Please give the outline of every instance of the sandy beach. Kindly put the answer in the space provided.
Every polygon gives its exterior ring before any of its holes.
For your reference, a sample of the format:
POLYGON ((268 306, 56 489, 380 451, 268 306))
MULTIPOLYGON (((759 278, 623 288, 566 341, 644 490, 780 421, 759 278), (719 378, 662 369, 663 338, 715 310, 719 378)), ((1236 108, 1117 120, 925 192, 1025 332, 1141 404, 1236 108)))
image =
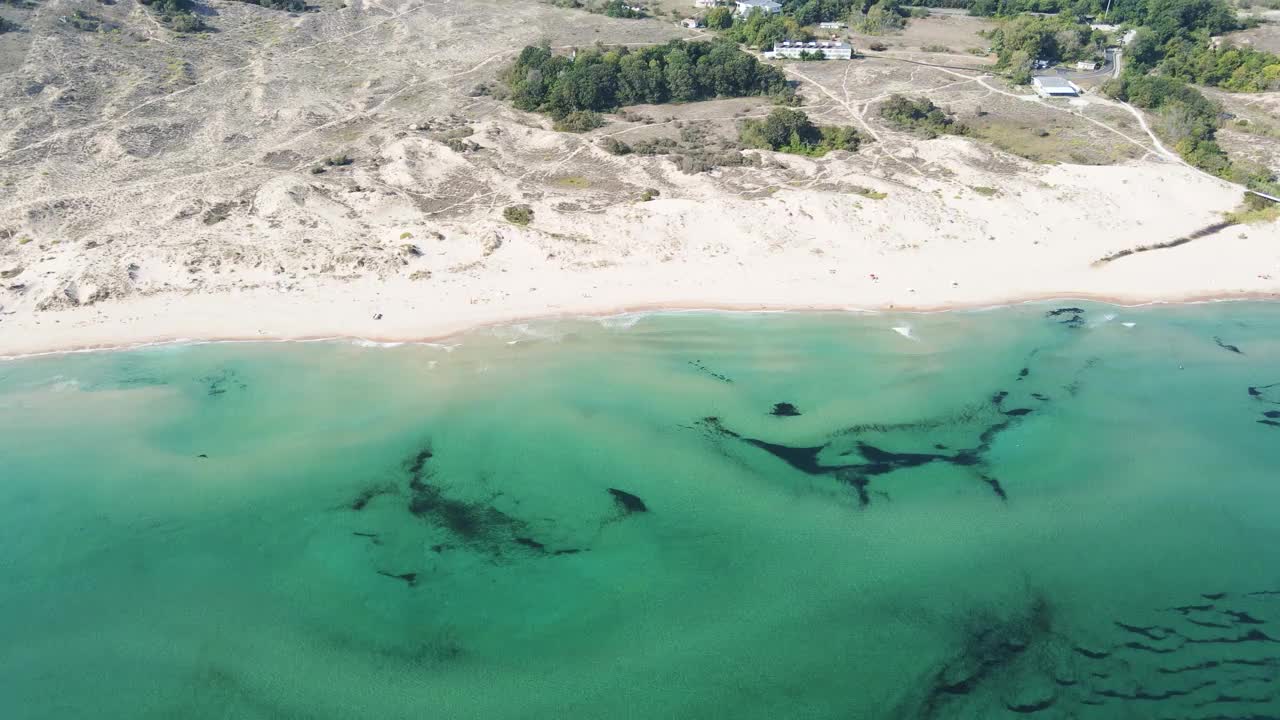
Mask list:
MULTIPOLYGON (((1173 239, 1216 221, 1239 200, 1239 189, 1180 167, 1150 163, 1108 168, 1058 166, 990 198, 948 197, 922 190, 858 204, 811 191, 779 192, 764 200, 726 201, 717 206, 685 200, 657 200, 548 227, 524 228, 481 221, 472 233, 500 233, 504 241, 496 251, 477 250, 478 242, 444 242, 420 261, 432 270, 430 279, 407 279, 407 273, 348 279, 292 274, 270 281, 228 277, 212 287, 182 287, 184 267, 161 268, 149 282, 164 289, 75 305, 66 301, 53 308, 7 303, 0 324, 0 353, 6 356, 185 339, 291 339, 349 337, 394 341, 435 339, 478 325, 558 315, 583 315, 666 309, 804 310, 932 310, 1073 297, 1108 300, 1119 304, 1280 297, 1280 229, 1275 225, 1239 225, 1175 248, 1140 253, 1098 266, 1095 261, 1118 250, 1173 239), (588 252, 608 256, 608 261, 564 263, 547 236, 572 231, 595 239, 588 252)), ((468 228, 448 228, 446 237, 466 237, 468 228)))

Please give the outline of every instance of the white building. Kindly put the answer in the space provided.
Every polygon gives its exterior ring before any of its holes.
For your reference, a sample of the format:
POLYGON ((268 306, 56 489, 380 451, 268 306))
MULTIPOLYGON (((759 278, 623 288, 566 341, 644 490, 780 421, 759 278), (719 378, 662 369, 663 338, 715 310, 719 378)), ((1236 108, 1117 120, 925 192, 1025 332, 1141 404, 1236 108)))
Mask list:
POLYGON ((1032 78, 1032 86, 1036 93, 1043 97, 1073 97, 1080 95, 1080 88, 1066 79, 1059 76, 1037 76, 1032 78))
POLYGON ((689 29, 696 29, 702 27, 703 25, 701 20, 697 18, 686 18, 681 21, 682 26, 689 29))
POLYGON ((774 45, 773 50, 765 53, 765 57, 799 59, 803 53, 811 57, 816 54, 821 55, 822 59, 831 60, 837 59, 850 60, 853 54, 853 49, 851 45, 840 42, 808 41, 784 41, 774 45))
POLYGON ((1076 70, 1089 71, 1097 70, 1100 65, 1096 62, 1092 61, 1079 61, 1075 63, 1076 70))
POLYGON ((780 13, 782 8, 781 4, 772 0, 736 0, 736 12, 740 15, 745 16, 758 9, 770 15, 780 13))
POLYGON ((837 30, 848 28, 846 24, 841 22, 821 22, 819 25, 820 29, 837 30))
POLYGON ((721 0, 694 0, 694 6, 698 8, 712 8, 722 4, 721 0))

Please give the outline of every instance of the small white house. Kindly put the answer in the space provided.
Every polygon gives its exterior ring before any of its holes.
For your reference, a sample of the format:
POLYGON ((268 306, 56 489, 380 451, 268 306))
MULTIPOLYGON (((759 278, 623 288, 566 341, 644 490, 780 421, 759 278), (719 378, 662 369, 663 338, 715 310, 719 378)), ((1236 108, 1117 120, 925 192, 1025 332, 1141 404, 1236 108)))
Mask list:
POLYGON ((1037 76, 1032 78, 1032 86, 1036 93, 1043 97, 1074 97, 1080 95, 1080 88, 1065 78, 1058 76, 1037 76))
POLYGON ((844 29, 848 27, 845 23, 839 22, 822 22, 818 25, 821 29, 836 30, 844 29))
POLYGON ((693 6, 704 9, 716 7, 722 4, 722 0, 694 0, 693 6))
POLYGON ((702 22, 699 18, 686 18, 681 21, 682 26, 689 29, 696 29, 703 26, 702 22))
POLYGON ((826 60, 834 60, 839 59, 848 60, 852 58, 853 50, 852 46, 843 42, 803 41, 793 41, 785 40, 774 45, 772 50, 765 53, 766 58, 779 58, 800 59, 803 55, 811 58, 816 55, 826 60))
POLYGON ((745 16, 756 10, 760 10, 770 15, 780 13, 782 9, 781 4, 772 0, 736 0, 736 12, 740 15, 745 16))
POLYGON ((1075 69, 1082 71, 1093 71, 1098 69, 1099 65, 1097 62, 1091 61, 1079 61, 1075 63, 1075 69))

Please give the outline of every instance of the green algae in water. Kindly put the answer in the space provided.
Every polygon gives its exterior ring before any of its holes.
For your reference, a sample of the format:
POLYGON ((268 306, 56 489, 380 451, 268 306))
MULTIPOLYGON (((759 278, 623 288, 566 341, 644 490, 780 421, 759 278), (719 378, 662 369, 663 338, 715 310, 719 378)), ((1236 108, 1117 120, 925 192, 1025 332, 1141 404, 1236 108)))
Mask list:
POLYGON ((446 346, 363 347, 343 343, 194 345, 0 362, 0 710, 5 718, 566 718, 1254 718, 1280 715, 1280 306, 1237 304, 1131 310, 1090 304, 933 315, 665 315, 477 330, 446 346))

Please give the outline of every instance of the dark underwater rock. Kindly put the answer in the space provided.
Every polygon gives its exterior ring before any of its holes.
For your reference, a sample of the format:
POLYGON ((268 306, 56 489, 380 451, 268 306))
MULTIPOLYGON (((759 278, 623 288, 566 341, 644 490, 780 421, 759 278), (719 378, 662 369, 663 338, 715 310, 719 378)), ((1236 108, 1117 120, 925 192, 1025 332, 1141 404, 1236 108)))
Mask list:
POLYGON ((817 462, 817 455, 829 445, 825 445, 810 447, 792 447, 768 442, 752 438, 743 438, 744 442, 767 452, 782 460, 792 467, 807 474, 820 475, 835 469, 822 466, 817 462))
POLYGON ((793 403, 783 402, 779 402, 774 405, 770 413, 772 416, 781 417, 793 417, 802 415, 793 403))
POLYGON ((649 512, 647 506, 637 495, 615 488, 608 488, 608 492, 612 495, 615 501, 624 512, 628 514, 649 512))
POLYGON ((1264 621, 1255 618, 1245 611, 1225 610, 1221 611, 1221 612, 1233 618, 1234 622, 1241 624, 1264 624, 1264 621))
POLYGON ((383 576, 403 581, 410 587, 415 587, 417 583, 418 573, 408 573, 396 574, 378 570, 377 573, 383 576))
POLYGON ((1273 383, 1268 385, 1252 386, 1248 386, 1248 394, 1252 397, 1262 402, 1280 405, 1280 397, 1272 397, 1271 389, 1280 387, 1280 383, 1273 383))
POLYGON ((514 539, 515 543, 539 552, 546 552, 546 545, 529 537, 515 537, 514 539))
POLYGON ((1233 353, 1242 355, 1244 354, 1238 346, 1226 343, 1219 337, 1216 336, 1212 338, 1218 346, 1233 353))
POLYGON ((1077 653, 1089 659, 1104 659, 1109 657, 1111 653, 1107 651, 1096 651, 1076 645, 1072 649, 1077 653))

